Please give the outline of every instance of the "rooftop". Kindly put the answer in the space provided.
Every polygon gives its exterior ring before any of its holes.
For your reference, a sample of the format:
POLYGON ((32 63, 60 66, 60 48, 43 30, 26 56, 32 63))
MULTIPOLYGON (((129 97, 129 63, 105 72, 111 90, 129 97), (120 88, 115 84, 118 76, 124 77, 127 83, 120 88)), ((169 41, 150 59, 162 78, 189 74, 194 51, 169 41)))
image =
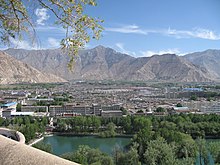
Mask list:
POLYGON ((2 107, 8 107, 14 105, 18 104, 16 103, 18 102, 12 102, 4 104, 3 103, 2 107))

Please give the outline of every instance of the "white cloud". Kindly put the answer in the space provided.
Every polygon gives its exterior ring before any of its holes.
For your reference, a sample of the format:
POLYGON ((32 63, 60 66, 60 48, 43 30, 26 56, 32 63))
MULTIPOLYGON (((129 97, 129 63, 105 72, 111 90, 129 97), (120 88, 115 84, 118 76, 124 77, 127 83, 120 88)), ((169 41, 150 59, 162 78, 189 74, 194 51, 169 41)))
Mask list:
POLYGON ((157 34, 166 35, 171 37, 180 38, 196 38, 212 40, 220 40, 220 34, 215 33, 215 32, 208 29, 198 28, 194 28, 191 30, 180 30, 168 28, 169 29, 143 29, 136 25, 127 25, 125 26, 118 27, 114 27, 108 28, 110 27, 105 28, 106 31, 122 33, 135 34, 140 34, 144 35, 151 34, 157 34))
POLYGON ((50 37, 48 39, 48 45, 49 43, 48 47, 51 48, 56 48, 60 47, 60 41, 54 38, 50 37))
POLYGON ((37 31, 42 32, 55 32, 56 34, 59 33, 65 34, 66 32, 66 30, 64 28, 56 26, 38 26, 34 29, 37 31))
POLYGON ((46 8, 42 8, 42 9, 37 8, 35 12, 36 15, 38 19, 37 20, 37 24, 40 25, 45 25, 44 21, 48 20, 50 16, 47 14, 47 9, 46 8))
POLYGON ((150 50, 146 51, 141 51, 139 52, 143 55, 141 56, 148 57, 149 57, 153 55, 157 55, 170 54, 177 54, 181 55, 179 50, 176 48, 172 49, 170 49, 158 51, 154 51, 150 50))
POLYGON ((105 28, 106 31, 116 32, 123 33, 129 33, 140 34, 147 35, 147 32, 139 28, 138 26, 134 25, 129 25, 120 27, 112 28, 105 28))
POLYGON ((22 49, 30 49, 28 50, 33 49, 39 49, 39 47, 35 44, 31 45, 33 44, 31 44, 27 41, 14 39, 15 38, 10 38, 10 42, 12 43, 15 48, 22 49))
POLYGON ((173 36, 177 38, 198 38, 212 40, 220 40, 220 35, 210 30, 201 28, 194 28, 194 29, 190 31, 184 30, 180 30, 170 29, 170 27, 167 31, 163 31, 163 33, 169 35, 169 36, 173 36))
POLYGON ((22 49, 33 50, 46 49, 59 48, 60 46, 60 41, 57 39, 50 37, 47 39, 47 43, 46 46, 42 47, 41 44, 35 43, 31 44, 29 41, 21 40, 10 38, 10 41, 13 47, 18 49, 22 49))
POLYGON ((213 31, 207 29, 203 29, 199 28, 197 30, 196 28, 195 36, 198 36, 196 37, 206 39, 215 40, 220 40, 220 35, 215 34, 213 31))
POLYGON ((125 54, 132 55, 136 56, 136 53, 125 49, 124 46, 124 44, 122 43, 116 43, 115 45, 119 50, 120 52, 125 54))

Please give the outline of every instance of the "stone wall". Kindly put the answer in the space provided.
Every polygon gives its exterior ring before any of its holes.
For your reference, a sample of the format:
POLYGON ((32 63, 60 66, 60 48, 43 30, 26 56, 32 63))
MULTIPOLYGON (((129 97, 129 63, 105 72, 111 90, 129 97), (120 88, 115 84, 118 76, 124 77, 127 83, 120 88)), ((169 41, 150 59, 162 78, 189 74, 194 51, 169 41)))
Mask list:
POLYGON ((0 128, 0 135, 2 135, 6 137, 17 141, 24 144, 25 143, 25 139, 24 135, 20 132, 13 130, 12 130, 5 128, 0 128))

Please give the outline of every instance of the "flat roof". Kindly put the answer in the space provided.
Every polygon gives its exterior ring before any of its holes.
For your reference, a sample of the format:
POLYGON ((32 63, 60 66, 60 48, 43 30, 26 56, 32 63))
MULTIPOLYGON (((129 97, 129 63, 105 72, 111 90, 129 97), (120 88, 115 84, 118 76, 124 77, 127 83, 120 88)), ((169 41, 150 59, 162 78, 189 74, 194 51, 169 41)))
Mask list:
POLYGON ((9 102, 11 103, 7 103, 2 105, 3 107, 7 107, 17 104, 17 102, 9 102))
POLYGON ((11 115, 14 116, 19 116, 32 115, 35 113, 33 112, 12 112, 11 115))
POLYGON ((184 111, 185 110, 189 110, 189 108, 187 107, 174 107, 174 110, 184 111))
POLYGON ((203 89, 201 88, 184 88, 183 91, 203 91, 203 89))

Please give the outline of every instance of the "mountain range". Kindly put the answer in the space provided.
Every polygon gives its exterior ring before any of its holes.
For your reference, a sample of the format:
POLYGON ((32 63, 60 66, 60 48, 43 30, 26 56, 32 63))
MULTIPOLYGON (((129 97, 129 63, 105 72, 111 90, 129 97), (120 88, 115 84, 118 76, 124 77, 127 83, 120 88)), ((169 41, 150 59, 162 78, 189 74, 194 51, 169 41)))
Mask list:
POLYGON ((211 49, 201 52, 197 52, 185 55, 184 58, 196 65, 204 68, 212 75, 217 78, 220 78, 220 50, 209 50, 211 49))
POLYGON ((38 70, 42 73, 60 77, 62 81, 67 80, 124 80, 133 81, 137 80, 142 81, 167 81, 190 82, 199 82, 216 81, 220 76, 220 70, 218 69, 220 66, 220 50, 210 50, 188 54, 184 56, 180 56, 173 54, 156 55, 149 57, 142 57, 136 58, 126 54, 119 53, 112 49, 101 46, 99 46, 92 49, 84 50, 80 51, 79 56, 76 57, 73 70, 69 70, 67 66, 69 61, 69 57, 59 49, 43 50, 6 49, 5 52, 14 58, 38 70))
POLYGON ((61 82, 65 82, 66 80, 54 75, 46 73, 43 73, 36 69, 10 56, 4 52, 0 51, 0 84, 11 84, 24 82, 27 83, 36 83, 61 82))

